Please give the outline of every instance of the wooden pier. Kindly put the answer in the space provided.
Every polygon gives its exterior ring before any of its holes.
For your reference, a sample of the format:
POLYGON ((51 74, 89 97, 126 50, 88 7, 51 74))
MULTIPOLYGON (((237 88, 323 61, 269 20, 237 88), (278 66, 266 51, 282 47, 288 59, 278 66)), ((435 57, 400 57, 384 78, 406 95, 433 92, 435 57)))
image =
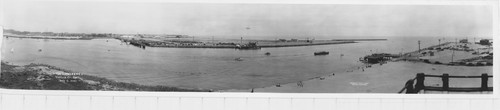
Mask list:
POLYGON ((406 90, 405 94, 414 94, 418 93, 423 90, 424 91, 440 91, 461 92, 476 92, 489 91, 493 91, 493 87, 489 87, 488 84, 488 79, 494 77, 484 73, 480 75, 482 76, 450 76, 449 74, 445 73, 441 75, 430 75, 422 73, 418 73, 415 78, 408 80, 405 84, 405 86, 397 93, 402 93, 406 90), (451 78, 481 78, 481 85, 478 87, 449 87, 449 79, 451 78), (433 78, 441 78, 442 82, 442 86, 441 87, 431 86, 426 86, 424 83, 426 77, 433 78))

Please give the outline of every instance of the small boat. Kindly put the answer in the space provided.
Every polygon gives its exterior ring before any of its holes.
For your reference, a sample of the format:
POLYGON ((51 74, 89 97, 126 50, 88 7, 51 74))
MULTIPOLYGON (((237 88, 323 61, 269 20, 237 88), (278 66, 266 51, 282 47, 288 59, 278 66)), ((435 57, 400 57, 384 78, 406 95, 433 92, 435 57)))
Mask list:
POLYGON ((243 59, 241 58, 237 58, 234 60, 239 61, 243 61, 243 59))
POLYGON ((43 50, 41 49, 37 50, 40 52, 43 50))
POLYGON ((267 52, 264 54, 268 56, 272 54, 270 52, 267 52))
POLYGON ((330 53, 326 51, 321 51, 319 52, 315 52, 314 55, 328 55, 330 53))

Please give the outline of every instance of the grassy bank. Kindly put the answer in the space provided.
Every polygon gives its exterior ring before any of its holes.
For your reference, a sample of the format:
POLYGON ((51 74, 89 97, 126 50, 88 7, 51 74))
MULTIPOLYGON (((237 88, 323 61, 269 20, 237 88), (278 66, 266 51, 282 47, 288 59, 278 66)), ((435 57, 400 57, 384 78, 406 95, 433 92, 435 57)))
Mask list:
POLYGON ((89 75, 82 74, 60 68, 54 66, 43 64, 31 64, 23 66, 12 65, 2 62, 1 64, 0 88, 19 89, 26 89, 49 90, 95 90, 118 91, 165 91, 188 92, 207 92, 210 90, 205 90, 184 88, 161 86, 150 86, 137 84, 133 83, 119 82, 112 80, 100 77, 89 75))

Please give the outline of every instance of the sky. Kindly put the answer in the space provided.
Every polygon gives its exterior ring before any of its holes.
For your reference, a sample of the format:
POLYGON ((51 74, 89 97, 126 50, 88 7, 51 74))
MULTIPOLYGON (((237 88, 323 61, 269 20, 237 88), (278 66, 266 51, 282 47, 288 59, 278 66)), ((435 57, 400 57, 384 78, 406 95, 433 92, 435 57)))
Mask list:
POLYGON ((148 34, 178 34, 198 36, 461 36, 492 36, 492 7, 481 5, 371 5, 321 4, 249 4, 183 3, 149 3, 113 2, 60 2, 9 2, 5 4, 3 23, 5 28, 26 31, 74 32, 81 33, 110 33, 133 34, 137 33, 148 34))

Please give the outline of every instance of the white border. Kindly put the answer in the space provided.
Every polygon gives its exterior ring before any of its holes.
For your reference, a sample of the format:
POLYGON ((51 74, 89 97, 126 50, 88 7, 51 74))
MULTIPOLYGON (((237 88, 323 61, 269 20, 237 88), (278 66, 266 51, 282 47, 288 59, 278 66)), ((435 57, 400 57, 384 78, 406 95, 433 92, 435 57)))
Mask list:
MULTIPOLYGON (((495 77, 493 82, 495 86, 493 94, 445 94, 447 95, 439 94, 401 94, 393 93, 395 94, 372 93, 324 93, 243 93, 195 92, 144 92, 122 91, 70 91, 48 90, 26 90, 4 89, 0 89, 0 94, 31 95, 62 96, 95 96, 132 97, 192 97, 201 98, 199 97, 207 98, 211 97, 216 98, 314 98, 318 99, 325 98, 333 98, 378 99, 400 98, 413 99, 440 99, 444 98, 451 99, 484 99, 499 98, 500 91, 498 77, 495 77)), ((499 24, 498 20, 499 16, 498 9, 499 2, 494 0, 478 0, 474 1, 456 0, 450 0, 428 1, 423 0, 403 1, 356 0, 352 1, 336 0, 287 0, 238 0, 213 0, 209 1, 203 0, 162 0, 164 1, 156 0, 63 0, 66 1, 75 1, 110 2, 124 2, 169 3, 235 3, 268 4, 343 4, 350 5, 348 4, 357 5, 490 5, 493 9, 493 29, 492 33, 494 37, 494 41, 496 42, 499 34, 499 24)), ((494 59, 493 76, 499 76, 498 72, 500 68, 499 63, 499 55, 495 54, 494 59)), ((29 2, 34 1, 63 1, 61 0, 20 0, 29 2)), ((500 44, 494 43, 494 47, 498 48, 500 44)), ((494 53, 499 53, 499 49, 495 49, 494 53)), ((0 37, 0 42, 2 41, 0 37)))

